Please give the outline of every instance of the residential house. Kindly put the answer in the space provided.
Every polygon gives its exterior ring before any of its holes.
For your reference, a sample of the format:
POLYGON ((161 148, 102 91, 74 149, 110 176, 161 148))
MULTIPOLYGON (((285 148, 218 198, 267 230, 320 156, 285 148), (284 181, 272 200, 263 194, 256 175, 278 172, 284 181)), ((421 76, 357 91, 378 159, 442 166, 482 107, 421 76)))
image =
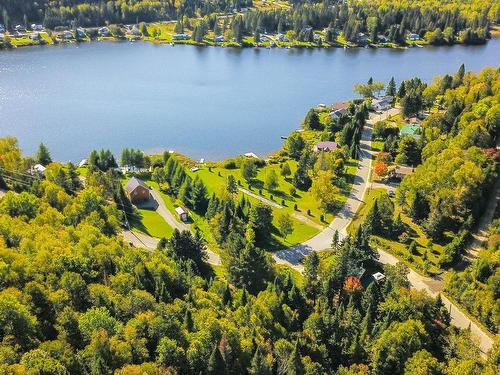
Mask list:
POLYGON ((316 144, 313 149, 315 153, 316 152, 322 151, 326 152, 337 149, 338 148, 338 144, 336 142, 330 141, 321 141, 317 143, 316 144))
POLYGON ((277 35, 278 41, 280 42, 284 42, 286 39, 284 34, 280 33, 278 34, 277 35))
POLYGON ((384 111, 390 109, 392 106, 393 98, 389 96, 384 96, 386 97, 376 98, 372 99, 371 108, 374 111, 384 111))
POLYGON ((86 33, 84 29, 82 28, 77 28, 76 31, 76 36, 79 38, 84 38, 86 37, 86 33))
POLYGON ((110 31, 108 27, 102 27, 98 29, 98 35, 102 37, 109 37, 111 35, 110 31))
POLYGON ((223 43, 225 41, 224 36, 220 35, 218 37, 217 35, 214 39, 214 42, 217 43, 223 43))
POLYGON ((22 25, 16 25, 14 28, 15 31, 19 33, 22 33, 26 32, 26 27, 22 25))
POLYGON ((394 179, 401 180, 406 176, 411 174, 414 172, 414 168, 409 166, 397 165, 394 169, 389 172, 389 177, 394 179))
POLYGON ((420 36, 418 34, 414 33, 409 33, 408 36, 408 40, 413 41, 418 41, 420 40, 420 36))
POLYGON ((358 33, 356 37, 356 42, 361 45, 365 45, 368 44, 368 36, 366 34, 362 33, 358 33))
POLYGON ((124 188, 126 194, 132 203, 136 204, 150 199, 150 188, 141 180, 133 176, 126 184, 124 188))
POLYGON ((174 34, 172 37, 173 40, 186 40, 190 39, 190 35, 189 35, 185 33, 181 33, 179 34, 174 34))
POLYGON ((31 24, 31 30, 36 31, 43 31, 44 29, 43 25, 39 24, 31 24))
POLYGON ((2 24, 0 24, 0 33, 5 33, 6 30, 5 29, 4 25, 2 24))
POLYGON ((87 166, 88 164, 88 160, 86 159, 82 159, 79 164, 78 166, 81 167, 87 166))
POLYGON ((251 152, 247 152, 249 153, 245 153, 244 156, 248 158, 251 158, 258 159, 258 157, 255 153, 251 152))
POLYGON ((29 173, 32 175, 44 176, 45 174, 46 167, 40 164, 36 164, 30 168, 29 173))
POLYGON ((181 221, 186 222, 188 221, 189 215, 188 210, 183 207, 179 206, 175 208, 175 211, 181 221))
POLYGON ((337 119, 341 117, 349 114, 349 110, 350 102, 348 101, 344 101, 346 102, 341 102, 333 103, 331 106, 332 111, 329 114, 332 118, 337 119))
POLYGON ((59 38, 63 40, 68 40, 73 39, 73 33, 70 31, 64 31, 59 34, 59 38))
POLYGON ((388 38, 384 35, 383 34, 379 34, 378 36, 377 34, 377 38, 378 42, 382 43, 386 43, 389 42, 389 38, 388 38))
POLYGON ((420 124, 418 123, 406 123, 400 130, 400 135, 401 137, 409 135, 416 139, 420 139, 421 137, 422 128, 420 124))

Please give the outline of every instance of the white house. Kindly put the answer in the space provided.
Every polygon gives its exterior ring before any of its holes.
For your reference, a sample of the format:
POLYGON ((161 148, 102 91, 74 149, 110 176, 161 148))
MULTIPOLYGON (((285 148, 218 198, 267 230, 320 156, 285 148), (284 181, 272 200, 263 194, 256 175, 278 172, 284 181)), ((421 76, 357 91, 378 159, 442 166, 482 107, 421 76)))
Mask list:
POLYGON ((110 36, 110 31, 108 27, 102 27, 98 29, 98 35, 103 37, 107 37, 110 36))
POLYGON ((83 167, 88 165, 88 160, 86 159, 82 159, 79 164, 79 167, 83 167))
POLYGON ((390 109, 392 106, 393 97, 387 96, 386 97, 376 98, 372 99, 371 108, 374 111, 384 111, 390 109))
POLYGON ((420 40, 420 36, 418 34, 414 33, 409 33, 408 35, 408 39, 411 41, 416 41, 420 40))
POLYGON ((372 274, 373 279, 378 283, 384 282, 386 278, 385 275, 379 272, 375 272, 377 273, 372 274))
POLYGON ((37 174, 40 175, 44 176, 46 168, 46 167, 42 166, 44 165, 39 164, 35 164, 30 170, 30 174, 35 175, 37 174))

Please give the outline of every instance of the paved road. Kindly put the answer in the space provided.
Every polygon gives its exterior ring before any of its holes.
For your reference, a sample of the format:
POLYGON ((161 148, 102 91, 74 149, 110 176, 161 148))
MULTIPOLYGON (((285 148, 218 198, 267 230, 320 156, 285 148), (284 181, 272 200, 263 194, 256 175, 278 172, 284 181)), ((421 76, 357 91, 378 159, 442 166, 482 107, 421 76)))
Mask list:
MULTIPOLYGON (((180 231, 186 230, 190 231, 191 229, 189 225, 179 222, 175 216, 168 209, 164 201, 159 192, 154 189, 151 189, 151 194, 156 202, 155 207, 154 207, 158 213, 165 221, 171 227, 180 231)), ((144 234, 128 231, 123 231, 122 234, 123 238, 137 247, 142 247, 151 250, 156 248, 159 239, 144 234)), ((220 256, 207 248, 208 257, 207 262, 213 265, 221 265, 221 261, 220 256)))
MULTIPOLYGON (((493 344, 493 340, 475 323, 472 321, 463 313, 449 300, 445 296, 441 295, 442 301, 450 313, 452 324, 463 329, 467 329, 470 325, 471 333, 478 341, 479 346, 483 354, 488 352, 491 348, 493 344)), ((408 277, 412 287, 417 290, 424 290, 431 296, 436 297, 442 290, 442 283, 432 278, 423 276, 410 269, 408 277)), ((379 261, 384 264, 389 264, 394 265, 399 262, 397 258, 383 250, 377 249, 380 256, 379 261)))
POLYGON ((345 204, 337 215, 327 228, 309 240, 303 243, 290 248, 275 252, 273 256, 276 262, 280 264, 286 264, 296 269, 301 270, 300 261, 308 254, 312 251, 316 251, 330 248, 334 232, 337 230, 342 238, 346 236, 346 229, 349 224, 362 203, 367 189, 369 185, 369 180, 371 169, 372 156, 371 145, 372 127, 375 122, 382 120, 391 115, 398 113, 399 109, 392 109, 381 114, 371 113, 366 125, 364 127, 360 143, 360 156, 357 173, 356 173, 351 191, 345 204))
MULTIPOLYGON (((126 242, 130 243, 136 247, 144 248, 150 250, 156 249, 159 239, 140 233, 129 231, 122 231, 121 235, 126 242)), ((221 259, 219 255, 208 249, 206 249, 208 257, 206 262, 213 265, 221 265, 221 259)))
MULTIPOLYGON (((382 114, 371 114, 366 126, 364 127, 360 144, 360 158, 358 171, 355 177, 353 187, 346 203, 339 213, 325 230, 309 240, 294 247, 276 252, 273 256, 276 262, 280 264, 286 264, 298 271, 303 273, 302 258, 312 251, 317 251, 330 248, 334 231, 338 230, 341 238, 345 237, 347 227, 360 207, 367 189, 370 185, 369 180, 371 169, 372 156, 371 143, 372 125, 376 122, 398 112, 396 108, 382 114)), ((493 340, 487 335, 472 321, 449 301, 446 297, 442 296, 443 302, 450 312, 453 325, 462 328, 470 327, 473 335, 478 338, 479 346, 484 354, 492 347, 493 340)), ((414 289, 425 290, 432 296, 437 296, 443 289, 443 279, 434 279, 422 276, 411 269, 408 278, 414 289)), ((378 250, 380 257, 380 262, 384 264, 396 264, 399 259, 382 250, 378 250)), ((484 225, 492 219, 483 217, 481 221, 484 225)))
POLYGON ((186 230, 190 230, 189 225, 179 222, 175 216, 171 211, 169 211, 164 201, 159 192, 154 189, 151 189, 151 194, 154 199, 158 204, 156 208, 157 213, 166 221, 169 226, 180 231, 186 230))

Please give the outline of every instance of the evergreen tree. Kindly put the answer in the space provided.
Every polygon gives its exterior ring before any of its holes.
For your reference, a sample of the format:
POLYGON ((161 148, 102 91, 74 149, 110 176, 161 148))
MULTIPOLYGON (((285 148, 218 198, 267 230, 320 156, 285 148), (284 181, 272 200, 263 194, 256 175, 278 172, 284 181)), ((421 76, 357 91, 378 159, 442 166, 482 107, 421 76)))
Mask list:
POLYGON ((227 178, 226 185, 226 189, 229 193, 234 194, 235 194, 238 192, 238 188, 236 182, 236 181, 233 175, 229 175, 227 178))
POLYGON ((306 128, 312 130, 321 130, 323 127, 321 123, 320 122, 319 116, 315 110, 314 109, 310 109, 307 114, 305 118, 304 123, 306 128))
POLYGON ((51 163, 52 163, 50 152, 46 146, 42 143, 40 143, 37 153, 37 158, 36 156, 37 163, 42 164, 40 165, 46 166, 51 163))
POLYGON ((215 345, 208 362, 207 372, 211 375, 219 375, 226 374, 226 365, 219 349, 217 345, 215 345))
POLYGON ((231 304, 232 300, 231 290, 230 289, 229 284, 226 284, 226 286, 224 290, 223 297, 223 304, 226 306, 231 304))
POLYGON ((395 97, 396 93, 396 86, 395 82, 394 77, 392 77, 388 84, 386 91, 386 95, 389 96, 395 97))
POLYGON ((340 240, 339 235, 339 234, 338 230, 335 230, 332 241, 332 243, 331 245, 334 250, 337 250, 339 245, 340 240))
POLYGON ((205 213, 207 209, 208 202, 207 197, 207 191, 206 187, 200 178, 197 176, 194 181, 191 192, 190 202, 192 207, 194 211, 201 213, 205 213))
POLYGON ((288 364, 287 375, 300 375, 304 374, 304 371, 303 366, 301 360, 300 352, 298 346, 298 340, 297 340, 288 360, 288 364))
POLYGON ((402 81, 397 94, 398 98, 402 99, 406 94, 405 81, 402 81))
POLYGON ((319 269, 319 258, 316 252, 312 251, 305 259, 304 264, 304 274, 305 278, 304 291, 307 298, 315 301, 318 295, 319 291, 319 277, 318 273, 319 269))
POLYGON ((260 350, 258 346, 254 354, 253 359, 252 357, 250 368, 248 368, 248 370, 249 374, 254 375, 269 375, 272 373, 271 372, 265 361, 265 359, 260 350))

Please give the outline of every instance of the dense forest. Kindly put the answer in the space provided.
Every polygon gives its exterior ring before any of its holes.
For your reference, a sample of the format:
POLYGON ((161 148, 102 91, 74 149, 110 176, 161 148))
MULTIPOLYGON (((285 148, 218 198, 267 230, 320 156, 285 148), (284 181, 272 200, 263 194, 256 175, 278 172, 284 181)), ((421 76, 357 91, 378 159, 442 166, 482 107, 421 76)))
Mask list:
POLYGON ((474 261, 472 265, 462 272, 456 273, 452 273, 447 283, 446 290, 453 298, 461 303, 472 314, 479 319, 484 326, 493 333, 498 334, 500 327, 500 305, 498 301, 500 298, 500 222, 498 209, 497 208, 496 218, 489 228, 488 232, 489 236, 487 244, 485 249, 481 251, 478 259, 474 261))
MULTIPOLYGON (((377 255, 369 246, 363 231, 338 243, 329 264, 322 264, 315 252, 305 260, 304 281, 298 281, 287 272, 277 271, 268 256, 256 247, 252 224, 248 225, 243 237, 237 228, 236 215, 226 227, 223 251, 223 270, 215 273, 205 262, 205 244, 200 235, 175 231, 171 239, 162 239, 154 252, 132 247, 119 237, 124 218, 123 192, 112 169, 116 164, 113 155, 105 151, 92 153, 91 166, 84 188, 73 166, 51 163, 49 151, 43 145, 34 159, 23 157, 14 138, 0 139, 0 165, 3 185, 15 189, 0 199, 0 374, 15 374, 323 374, 327 373, 350 374, 493 374, 498 372, 499 352, 497 345, 484 361, 467 331, 460 332, 450 326, 450 318, 441 301, 411 290, 407 278, 408 269, 401 265, 385 267, 386 281, 362 286, 357 277, 361 268, 376 261, 377 255), (43 181, 24 171, 35 161, 48 165, 43 181)), ((125 160, 135 154, 132 149, 123 153, 125 160)), ((229 197, 222 211, 232 210, 229 197)), ((165 168, 177 168, 170 157, 165 168)))
MULTIPOLYGON (((364 1, 366 0, 312 2, 299 0, 291 2, 291 6, 261 10, 254 8, 244 14, 233 17, 231 21, 231 34, 240 43, 243 36, 267 32, 289 33, 289 37, 303 41, 314 41, 314 30, 324 30, 326 42, 332 42, 341 33, 347 41, 358 43, 360 33, 366 34, 371 42, 388 41, 404 45, 409 33, 415 33, 433 44, 452 44, 458 41, 465 43, 483 43, 489 36, 490 25, 499 21, 500 8, 497 2, 493 0, 449 1, 444 2, 427 0, 412 1, 400 0, 392 0, 364 1)), ((107 23, 115 24, 175 20, 179 20, 185 17, 205 17, 214 28, 215 13, 224 14, 231 13, 235 10, 252 6, 252 0, 220 1, 215 2, 203 1, 183 1, 179 2, 159 0, 70 1, 0 0, 0 7, 5 25, 12 26, 17 23, 41 22, 48 28, 76 25, 86 27, 103 25, 107 23)))

